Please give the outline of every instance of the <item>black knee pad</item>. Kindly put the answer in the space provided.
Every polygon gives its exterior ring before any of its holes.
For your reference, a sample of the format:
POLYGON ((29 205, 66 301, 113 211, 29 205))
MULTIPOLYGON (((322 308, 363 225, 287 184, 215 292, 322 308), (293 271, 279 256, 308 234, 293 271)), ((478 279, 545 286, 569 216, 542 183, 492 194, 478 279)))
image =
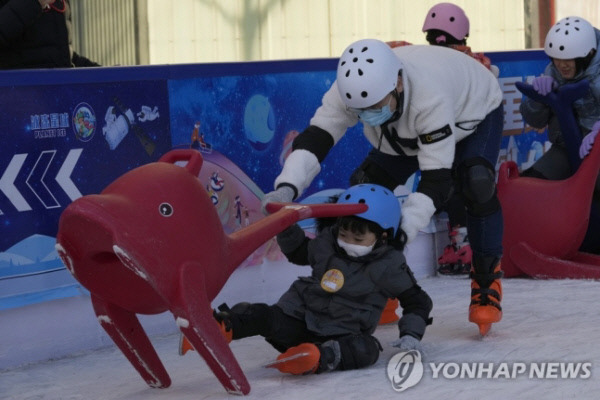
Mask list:
POLYGON ((458 170, 459 184, 462 195, 465 200, 465 204, 468 211, 472 216, 479 217, 484 217, 492 214, 500 209, 500 204, 497 196, 495 178, 495 172, 493 166, 483 158, 473 158, 465 161, 459 165, 458 170))
POLYGON ((374 364, 378 360, 379 354, 382 349, 380 344, 376 338, 370 335, 351 335, 342 337, 337 339, 340 346, 341 358, 339 366, 340 370, 360 369, 374 364))

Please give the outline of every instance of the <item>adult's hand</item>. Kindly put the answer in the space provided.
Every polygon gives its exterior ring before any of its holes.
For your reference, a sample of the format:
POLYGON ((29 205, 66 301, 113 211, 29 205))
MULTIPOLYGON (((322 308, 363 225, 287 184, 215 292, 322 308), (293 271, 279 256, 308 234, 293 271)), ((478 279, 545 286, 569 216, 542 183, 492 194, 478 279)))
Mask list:
POLYGON ((600 130, 600 119, 593 126, 591 131, 583 138, 582 143, 579 150, 579 155, 581 159, 588 155, 592 148, 594 142, 597 135, 600 130))

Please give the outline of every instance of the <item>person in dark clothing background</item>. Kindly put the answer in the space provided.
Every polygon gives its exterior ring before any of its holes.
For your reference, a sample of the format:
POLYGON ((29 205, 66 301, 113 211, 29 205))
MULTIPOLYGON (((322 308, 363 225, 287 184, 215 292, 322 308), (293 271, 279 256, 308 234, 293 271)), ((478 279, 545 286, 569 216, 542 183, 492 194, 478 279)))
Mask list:
POLYGON ((76 53, 72 48, 70 4, 67 0, 0 0, 0 69, 51 68, 91 67, 100 65, 76 53))

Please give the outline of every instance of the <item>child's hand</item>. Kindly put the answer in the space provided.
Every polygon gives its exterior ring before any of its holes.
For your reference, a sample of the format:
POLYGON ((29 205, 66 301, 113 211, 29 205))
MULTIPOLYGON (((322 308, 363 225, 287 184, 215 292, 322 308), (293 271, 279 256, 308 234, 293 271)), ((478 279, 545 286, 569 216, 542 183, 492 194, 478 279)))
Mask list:
POLYGON ((422 346, 420 340, 410 335, 404 335, 395 341, 391 343, 391 345, 405 351, 412 350, 417 350, 422 353, 422 346))

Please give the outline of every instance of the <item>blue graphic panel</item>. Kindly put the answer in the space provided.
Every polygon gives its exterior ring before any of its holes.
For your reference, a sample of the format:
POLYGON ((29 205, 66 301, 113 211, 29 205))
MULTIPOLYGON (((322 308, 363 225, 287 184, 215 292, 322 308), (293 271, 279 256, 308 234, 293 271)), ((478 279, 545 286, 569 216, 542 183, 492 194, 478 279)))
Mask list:
MULTIPOLYGON (((205 141, 225 155, 253 179, 256 184, 265 192, 272 190, 274 180, 281 170, 285 156, 290 152, 293 139, 308 126, 311 117, 320 104, 322 96, 329 88, 335 78, 335 71, 297 73, 275 73, 267 75, 245 75, 174 80, 169 82, 169 92, 171 100, 171 126, 174 144, 188 147, 197 125, 205 141)), ((362 125, 357 125, 334 147, 323 164, 321 173, 305 195, 331 187, 346 187, 350 174, 362 160, 371 147, 362 134, 362 125)))

